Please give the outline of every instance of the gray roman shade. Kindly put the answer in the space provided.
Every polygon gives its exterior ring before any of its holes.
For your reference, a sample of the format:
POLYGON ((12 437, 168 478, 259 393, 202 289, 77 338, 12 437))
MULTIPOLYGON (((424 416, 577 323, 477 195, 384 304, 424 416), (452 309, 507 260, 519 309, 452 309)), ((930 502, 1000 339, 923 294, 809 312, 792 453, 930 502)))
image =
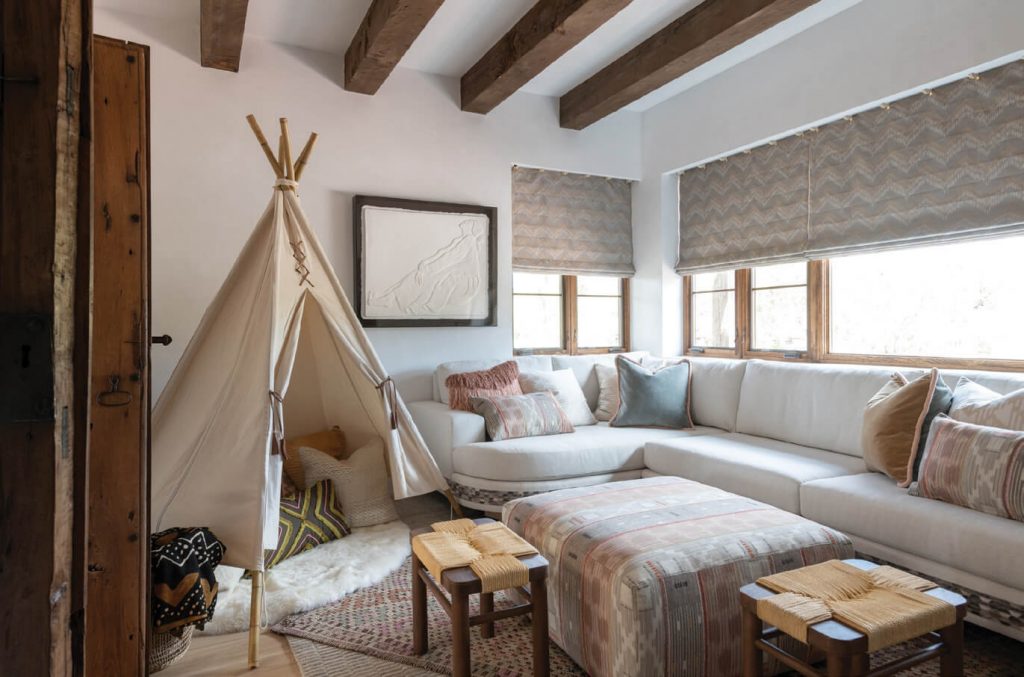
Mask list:
POLYGON ((813 140, 809 232, 809 255, 815 257, 1018 232, 1024 225, 1024 61, 1017 62, 919 94, 823 127, 813 140))
POLYGON ((822 127, 680 175, 680 227, 678 272, 688 273, 923 244, 1024 232, 1024 60, 1005 65, 822 127))
POLYGON ((631 210, 631 183, 626 180, 519 167, 514 167, 512 173, 512 249, 514 270, 543 273, 630 276, 634 275, 631 210))
POLYGON ((809 141, 805 135, 786 139, 687 171, 679 176, 679 256, 677 270, 687 273, 803 258, 807 244, 807 224, 809 141))

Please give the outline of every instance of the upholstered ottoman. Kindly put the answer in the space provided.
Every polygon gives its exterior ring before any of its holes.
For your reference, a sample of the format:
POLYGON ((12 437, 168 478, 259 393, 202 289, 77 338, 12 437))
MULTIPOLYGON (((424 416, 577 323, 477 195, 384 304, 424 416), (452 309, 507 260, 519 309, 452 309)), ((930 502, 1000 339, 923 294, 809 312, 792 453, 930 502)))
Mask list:
POLYGON ((504 506, 503 521, 537 548, 548 561, 549 626, 552 639, 593 677, 672 675, 730 676, 741 673, 741 626, 740 587, 766 575, 832 559, 853 557, 853 548, 845 535, 780 509, 695 482, 673 477, 656 477, 548 493, 512 501, 504 506))

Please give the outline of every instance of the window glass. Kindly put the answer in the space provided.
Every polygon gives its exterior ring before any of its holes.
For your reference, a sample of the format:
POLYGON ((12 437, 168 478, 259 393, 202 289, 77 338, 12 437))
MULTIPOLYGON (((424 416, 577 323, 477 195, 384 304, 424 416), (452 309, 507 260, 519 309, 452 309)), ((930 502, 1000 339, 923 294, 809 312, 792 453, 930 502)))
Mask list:
POLYGON ((756 350, 789 351, 805 351, 807 347, 807 322, 808 314, 807 291, 807 262, 791 263, 757 267, 751 270, 751 349, 756 350))
POLYGON ((561 276, 555 275, 514 272, 513 277, 513 349, 558 349, 563 347, 563 305, 561 276))
POLYGON ((704 348, 735 348, 736 331, 735 302, 735 270, 718 272, 694 274, 692 278, 691 311, 692 335, 692 346, 704 348))
POLYGON ((582 349, 593 348, 618 348, 623 346, 622 282, 620 278, 596 276, 578 276, 576 280, 577 294, 577 347, 582 349))
POLYGON ((1024 275, 1020 274, 1024 255, 1024 236, 905 249, 837 258, 829 261, 830 313, 830 351, 836 353, 964 358, 1024 359, 1024 275))

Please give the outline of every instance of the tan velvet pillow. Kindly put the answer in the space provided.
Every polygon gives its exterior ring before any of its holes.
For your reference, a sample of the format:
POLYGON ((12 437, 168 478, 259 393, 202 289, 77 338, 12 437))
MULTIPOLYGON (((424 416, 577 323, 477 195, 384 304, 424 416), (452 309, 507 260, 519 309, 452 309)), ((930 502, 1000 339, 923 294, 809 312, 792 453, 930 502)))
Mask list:
MULTIPOLYGON (((300 456, 297 452, 298 448, 305 447, 316 449, 336 459, 340 460, 347 457, 347 445, 345 433, 336 426, 328 430, 288 439, 285 444, 285 458, 283 464, 283 471, 298 490, 305 490, 308 486, 300 456)), ((283 496, 287 487, 287 483, 283 483, 283 496)))
POLYGON ((896 480, 900 487, 908 487, 912 479, 913 469, 923 425, 927 416, 938 377, 938 370, 932 369, 930 373, 910 382, 899 373, 894 373, 889 381, 870 399, 865 408, 862 432, 862 447, 865 461, 869 470, 881 472, 896 480))

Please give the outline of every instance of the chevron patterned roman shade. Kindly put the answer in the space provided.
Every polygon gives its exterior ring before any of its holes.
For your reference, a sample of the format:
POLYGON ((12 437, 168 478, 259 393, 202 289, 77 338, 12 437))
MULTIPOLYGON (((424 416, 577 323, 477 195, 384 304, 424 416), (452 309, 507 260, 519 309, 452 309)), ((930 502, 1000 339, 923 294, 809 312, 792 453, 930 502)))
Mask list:
POLYGON ((1024 60, 1008 64, 843 120, 680 174, 679 255, 677 270, 683 274, 898 247, 1024 232, 1024 60))
POLYGON ((1018 61, 890 104, 823 127, 813 138, 809 232, 809 255, 817 258, 860 251, 1004 234, 1024 230, 1024 61, 1018 61))
POLYGON ((626 180, 519 167, 514 167, 512 173, 512 194, 513 268, 519 271, 538 272, 573 275, 578 274, 628 276, 634 275, 631 210, 631 183, 626 180))
POLYGON ((680 231, 678 271, 688 273, 803 258, 807 243, 807 223, 809 140, 806 136, 792 137, 684 172, 679 178, 679 213, 680 231))

